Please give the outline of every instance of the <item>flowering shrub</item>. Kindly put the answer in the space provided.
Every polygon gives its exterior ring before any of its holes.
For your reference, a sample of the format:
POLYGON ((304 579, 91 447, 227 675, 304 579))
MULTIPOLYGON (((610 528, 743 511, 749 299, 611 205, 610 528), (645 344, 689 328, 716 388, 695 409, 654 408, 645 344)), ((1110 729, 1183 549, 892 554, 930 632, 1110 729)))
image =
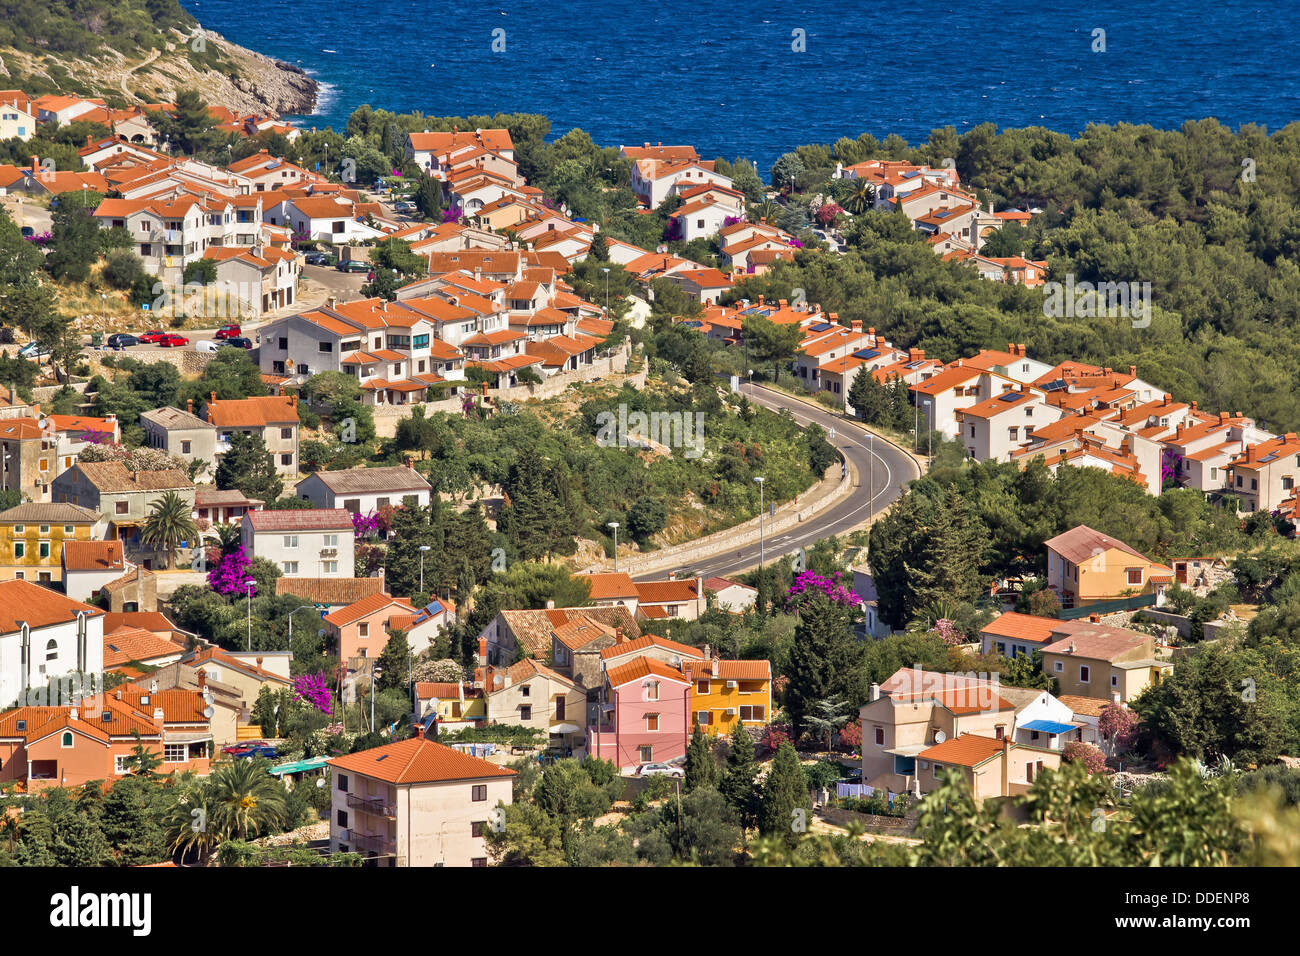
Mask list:
POLYGON ((796 239, 792 238, 787 240, 787 244, 792 247, 797 248, 803 248, 803 243, 796 239))
POLYGON ((787 601, 794 603, 802 603, 819 593, 833 602, 846 607, 856 607, 861 603, 860 598, 842 583, 843 572, 836 572, 829 578, 810 571, 805 571, 798 574, 787 593, 787 601))
POLYGON ((1171 449, 1167 448, 1162 451, 1161 460, 1161 490, 1166 490, 1173 487, 1177 484, 1177 475, 1184 457, 1171 449))
POLYGON ((25 237, 27 241, 31 242, 37 246, 44 247, 48 245, 52 240, 52 232, 48 230, 44 232, 25 237))
POLYGON ((1098 730, 1115 752, 1122 752, 1131 745, 1138 719, 1134 713, 1124 706, 1112 703, 1102 706, 1098 721, 1098 730))
POLYGON ((860 720, 854 720, 845 725, 839 732, 840 743, 847 748, 856 751, 860 746, 862 737, 860 720))
MULTIPOLYGON (((252 563, 241 545, 229 554, 222 556, 208 574, 208 585, 214 592, 224 595, 244 596, 248 590, 244 582, 249 580, 248 569, 252 563)), ((257 593, 255 584, 252 593, 257 593)))
POLYGON ((130 472, 176 469, 185 472, 188 466, 184 461, 166 454, 160 450, 142 446, 134 449, 129 449, 120 444, 109 442, 92 442, 77 455, 81 462, 98 462, 115 461, 123 463, 130 472))
POLYGON ((815 213, 816 219, 824 226, 831 224, 843 211, 841 207, 836 203, 832 202, 827 202, 818 207, 815 213))
POLYGON ((965 643, 966 636, 951 619, 941 618, 936 621, 934 626, 930 629, 929 633, 937 635, 944 643, 950 646, 955 646, 965 643))
POLYGON ((293 693, 296 698, 310 705, 323 714, 328 715, 332 714, 331 692, 327 684, 323 673, 303 674, 293 680, 293 693))
POLYGON ((1094 746, 1080 741, 1070 741, 1066 746, 1062 754, 1063 761, 1082 763, 1090 775, 1105 771, 1105 757, 1101 750, 1094 746))
POLYGON ((745 221, 744 217, 726 216, 723 221, 722 228, 726 228, 732 225, 740 223, 745 221))
POLYGON ((793 740, 787 724, 772 723, 765 728, 759 739, 759 743, 768 753, 775 753, 784 742, 793 740))
POLYGON ((379 533, 380 519, 379 515, 374 512, 364 514, 358 513, 352 513, 352 518, 355 536, 360 539, 376 537, 379 533))

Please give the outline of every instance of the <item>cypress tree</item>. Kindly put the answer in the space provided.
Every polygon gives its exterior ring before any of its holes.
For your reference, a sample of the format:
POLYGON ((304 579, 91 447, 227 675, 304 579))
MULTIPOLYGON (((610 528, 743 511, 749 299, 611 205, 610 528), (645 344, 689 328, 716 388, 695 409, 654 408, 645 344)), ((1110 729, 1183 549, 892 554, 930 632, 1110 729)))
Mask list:
POLYGON ((738 726, 731 736, 731 750, 718 788, 731 807, 735 809, 744 828, 753 828, 757 822, 758 795, 754 784, 758 769, 753 741, 748 732, 743 726, 738 726))
POLYGON ((855 706, 862 698, 863 648, 852 634, 854 611, 819 595, 811 600, 802 608, 787 669, 788 683, 785 695, 785 708, 795 734, 804 730, 806 718, 817 700, 840 696, 855 706))
POLYGON ((791 849, 797 844, 803 829, 799 826, 801 819, 795 812, 799 808, 805 811, 802 821, 806 827, 806 813, 809 808, 806 778, 799 763, 796 751, 789 741, 784 741, 778 750, 762 792, 759 825, 761 833, 765 836, 779 836, 791 849))
POLYGON ((719 779, 719 769, 711 748, 711 739, 703 733, 697 722, 686 755, 685 791, 689 792, 702 787, 717 788, 719 779))

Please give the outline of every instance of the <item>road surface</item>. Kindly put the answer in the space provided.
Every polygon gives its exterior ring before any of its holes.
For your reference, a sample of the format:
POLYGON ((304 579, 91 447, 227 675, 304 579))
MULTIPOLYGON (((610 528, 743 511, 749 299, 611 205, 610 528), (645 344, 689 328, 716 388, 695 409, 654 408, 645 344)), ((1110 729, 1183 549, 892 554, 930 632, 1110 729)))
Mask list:
MULTIPOLYGON (((886 508, 899 497, 903 486, 919 474, 914 460, 901 449, 880 438, 871 439, 866 431, 830 412, 762 386, 745 383, 740 388, 751 401, 770 409, 788 409, 800 426, 816 423, 826 430, 830 442, 847 458, 858 477, 849 495, 801 524, 766 538, 762 548, 766 561, 770 562, 798 551, 832 535, 848 533, 866 522, 871 515, 886 508)), ((760 542, 718 552, 714 557, 693 562, 679 570, 704 578, 740 573, 758 567, 760 560, 760 542)), ((662 572, 634 575, 637 580, 663 579, 668 573, 662 572)))

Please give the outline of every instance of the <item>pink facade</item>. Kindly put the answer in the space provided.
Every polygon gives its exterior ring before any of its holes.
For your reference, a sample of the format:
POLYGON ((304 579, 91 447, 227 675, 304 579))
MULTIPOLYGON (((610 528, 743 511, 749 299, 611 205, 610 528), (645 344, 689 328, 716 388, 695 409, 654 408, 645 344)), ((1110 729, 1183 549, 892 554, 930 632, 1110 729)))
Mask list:
MULTIPOLYGON (((605 700, 601 705, 603 720, 599 725, 588 724, 587 751, 626 769, 648 762, 666 762, 685 755, 691 731, 691 684, 681 675, 670 677, 671 669, 661 665, 652 668, 640 668, 646 673, 618 683, 606 682, 605 700)), ((619 671, 635 666, 636 662, 610 672, 612 678, 619 671)))

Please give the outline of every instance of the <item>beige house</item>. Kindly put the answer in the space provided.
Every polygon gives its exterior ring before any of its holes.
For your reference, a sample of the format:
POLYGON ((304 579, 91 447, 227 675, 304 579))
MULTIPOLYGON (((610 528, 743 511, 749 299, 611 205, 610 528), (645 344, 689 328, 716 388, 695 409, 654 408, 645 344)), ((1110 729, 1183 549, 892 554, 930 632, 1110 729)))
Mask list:
POLYGON ((379 867, 488 866, 486 834, 512 800, 513 771, 417 735, 407 740, 328 760, 332 773, 332 805, 330 817, 330 847, 333 852, 356 852, 372 859, 379 867))
POLYGON ((1042 649, 1044 672, 1058 680, 1061 694, 1128 702, 1152 684, 1157 683, 1174 669, 1172 660, 1158 658, 1154 636, 1090 621, 1071 622, 1067 634, 1042 649))
POLYGON ((553 748, 572 753, 582 746, 585 734, 586 690, 571 679, 533 659, 526 659, 510 667, 498 670, 490 666, 485 669, 484 686, 488 722, 530 727, 549 735, 549 742, 553 748))
MULTIPOLYGON (((142 528, 153 507, 167 492, 174 492, 193 510, 196 485, 183 473, 174 469, 131 472, 119 461, 79 462, 56 477, 51 487, 51 494, 57 502, 74 504, 99 512, 109 523, 109 540, 122 540, 127 559, 148 569, 167 566, 168 555, 145 546, 141 539, 142 528)), ((177 560, 185 560, 187 555, 183 552, 177 560)), ((198 541, 186 543, 193 548, 198 541)))
POLYGON ((217 432, 216 455, 223 455, 229 448, 230 435, 237 432, 261 436, 273 458, 278 473, 284 475, 296 475, 298 471, 298 452, 299 418, 297 406, 297 395, 252 397, 243 399, 218 401, 214 391, 205 408, 206 420, 215 426, 217 432))
POLYGON ((195 477, 201 481, 210 481, 215 473, 216 461, 217 429, 213 424, 193 414, 193 404, 191 400, 186 411, 171 407, 165 407, 144 412, 140 415, 141 425, 145 434, 145 444, 189 463, 204 462, 207 466, 195 477))
POLYGON ((1228 465, 1229 491, 1239 499, 1238 510, 1247 513, 1259 510, 1277 510, 1283 500, 1295 495, 1296 478, 1300 473, 1300 440, 1295 433, 1287 433, 1268 441, 1247 445, 1243 453, 1235 455, 1228 465))
POLYGON ((969 456, 977 461, 993 460, 1001 462, 1011 460, 1011 454, 1031 439, 1035 426, 1057 420, 1060 416, 1060 409, 1047 405, 1041 394, 1022 384, 1018 389, 1010 389, 992 398, 955 413, 959 431, 959 438, 969 456))

